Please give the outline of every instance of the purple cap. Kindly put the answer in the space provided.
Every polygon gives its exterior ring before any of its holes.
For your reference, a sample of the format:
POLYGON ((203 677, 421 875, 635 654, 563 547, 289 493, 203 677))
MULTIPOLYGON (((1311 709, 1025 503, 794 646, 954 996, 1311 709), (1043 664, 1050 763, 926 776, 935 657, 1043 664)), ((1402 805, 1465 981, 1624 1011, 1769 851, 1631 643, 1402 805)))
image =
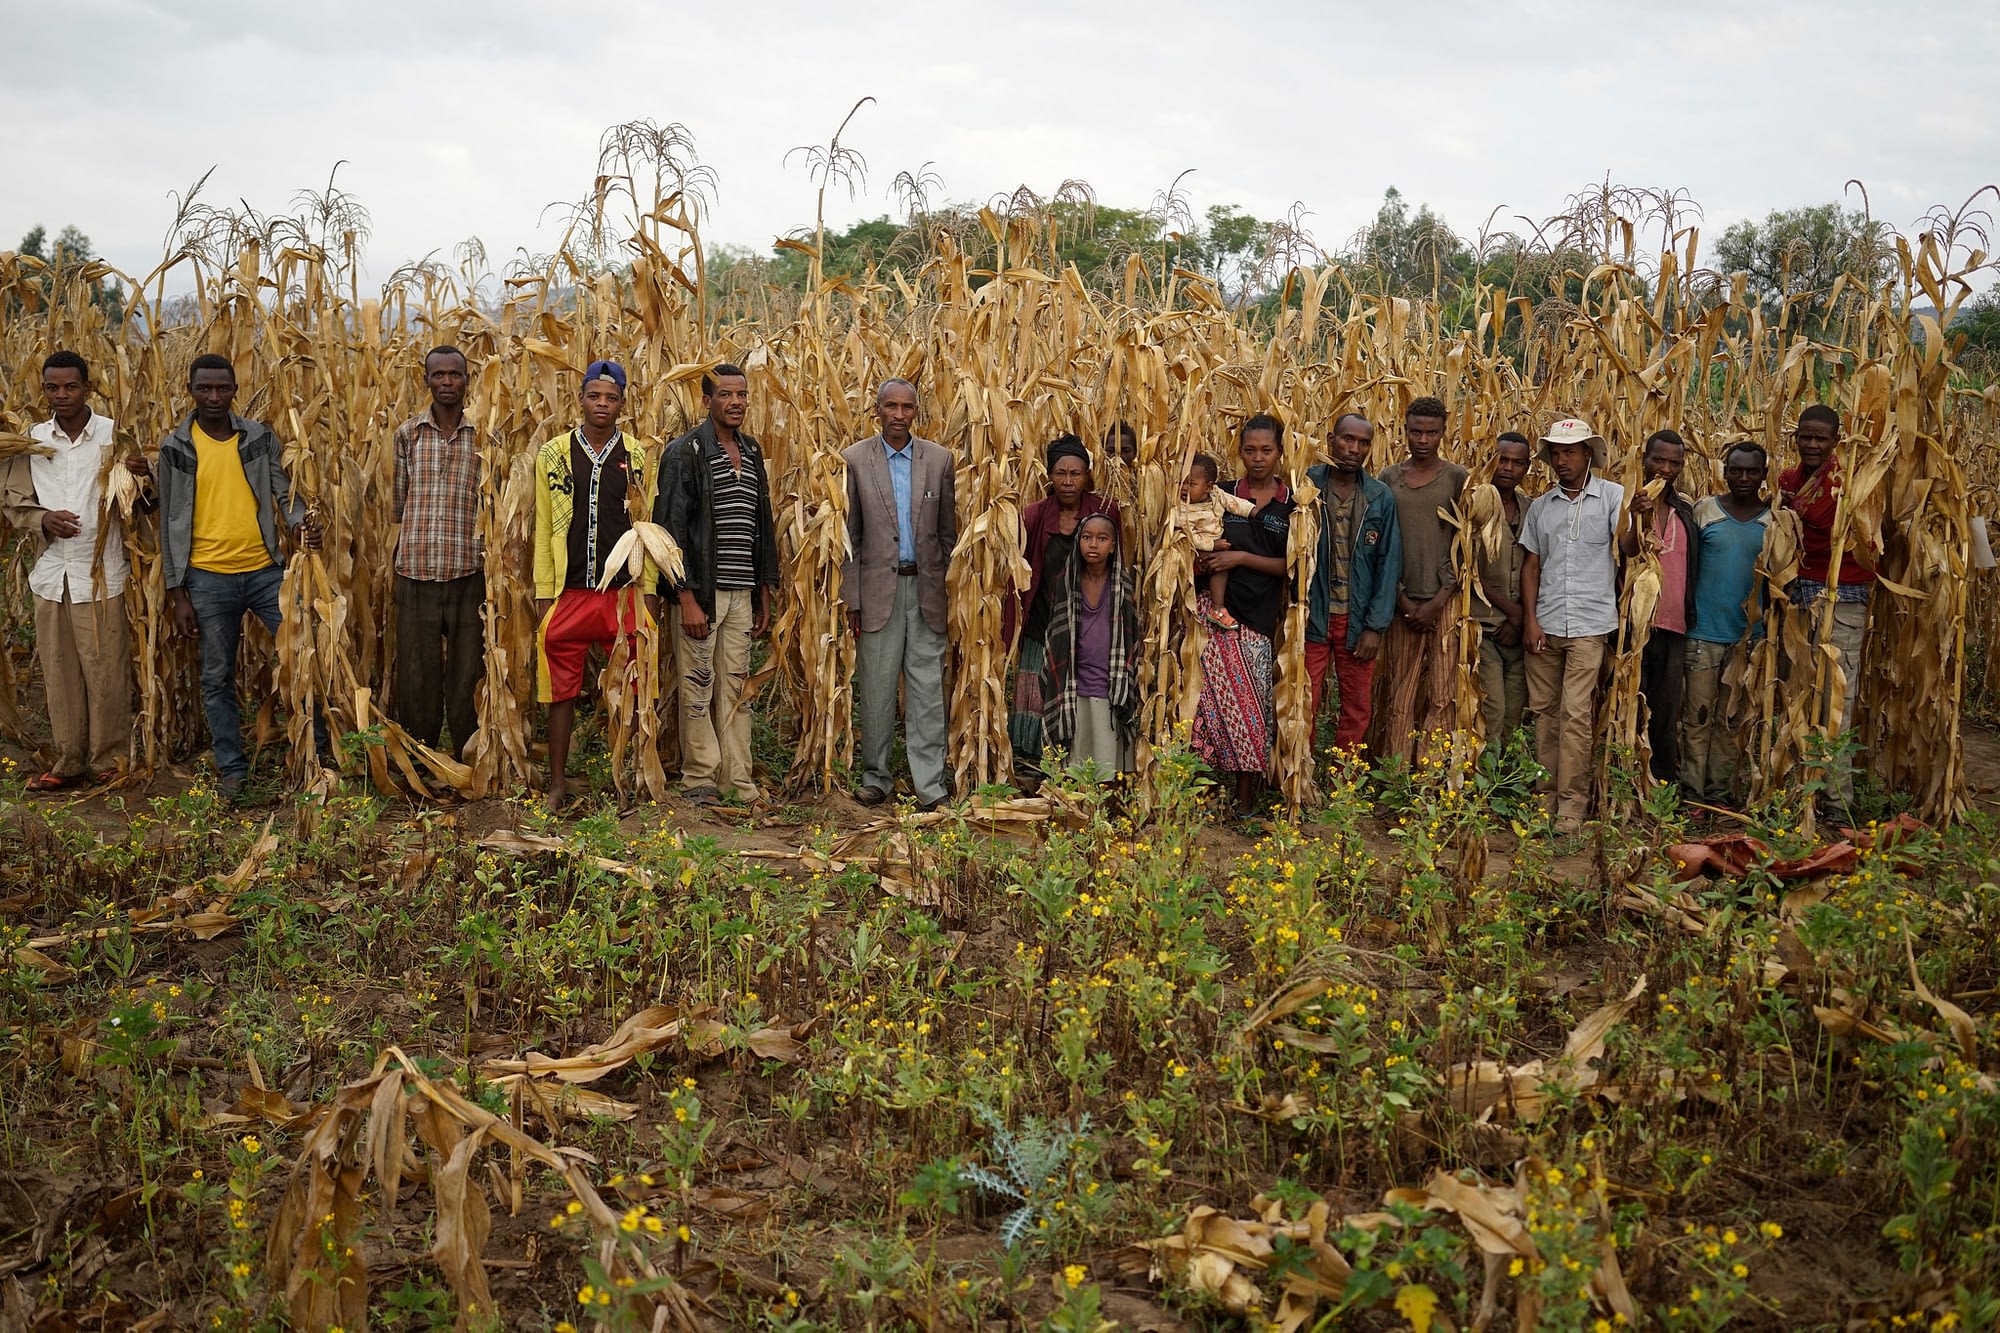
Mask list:
POLYGON ((622 395, 627 385, 627 375, 625 369, 618 363, 608 360, 598 360, 590 363, 584 374, 585 385, 602 378, 609 378, 615 383, 622 395))

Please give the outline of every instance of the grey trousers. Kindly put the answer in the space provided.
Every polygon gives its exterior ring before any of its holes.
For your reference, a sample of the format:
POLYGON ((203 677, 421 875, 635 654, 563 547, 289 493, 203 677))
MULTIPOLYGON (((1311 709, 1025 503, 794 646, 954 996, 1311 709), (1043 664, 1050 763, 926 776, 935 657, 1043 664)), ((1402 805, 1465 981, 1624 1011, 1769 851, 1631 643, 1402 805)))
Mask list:
POLYGON ((904 684, 904 728, 912 785, 920 803, 941 800, 947 796, 947 709, 944 688, 946 639, 924 621, 919 604, 919 580, 914 574, 897 577, 894 603, 887 623, 879 630, 859 633, 857 688, 861 730, 862 786, 894 794, 892 762, 899 679, 904 684))

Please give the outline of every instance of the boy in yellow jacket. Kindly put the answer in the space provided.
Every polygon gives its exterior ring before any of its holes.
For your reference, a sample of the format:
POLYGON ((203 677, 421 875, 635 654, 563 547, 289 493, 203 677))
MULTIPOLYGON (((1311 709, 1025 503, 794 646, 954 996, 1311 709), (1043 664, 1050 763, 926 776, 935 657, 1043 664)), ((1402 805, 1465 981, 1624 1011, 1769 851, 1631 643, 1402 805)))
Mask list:
POLYGON ((590 649, 624 639, 630 652, 637 652, 641 615, 650 621, 656 613, 657 571, 648 563, 639 587, 618 570, 607 589, 599 590, 610 551, 631 526, 633 514, 650 516, 657 476, 652 455, 645 443, 617 429, 628 376, 617 362, 601 360, 588 365, 580 398, 583 423, 539 447, 535 467, 535 596, 539 620, 537 666, 538 698, 549 706, 549 809, 559 812, 567 801, 566 768, 576 706, 590 649))

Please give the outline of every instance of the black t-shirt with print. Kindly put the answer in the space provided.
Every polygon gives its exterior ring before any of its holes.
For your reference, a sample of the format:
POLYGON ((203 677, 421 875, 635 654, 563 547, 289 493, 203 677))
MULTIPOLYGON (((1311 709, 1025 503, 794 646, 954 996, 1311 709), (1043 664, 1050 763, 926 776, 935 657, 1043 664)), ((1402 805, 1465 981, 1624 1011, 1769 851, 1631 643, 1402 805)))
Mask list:
MULTIPOLYGON (((1230 549, 1286 561, 1288 555, 1289 527, 1295 506, 1290 489, 1281 482, 1273 500, 1245 519, 1226 514, 1222 534, 1230 549)), ((1282 575, 1274 576, 1240 566, 1230 570, 1225 600, 1228 611, 1236 620, 1268 637, 1274 636, 1278 619, 1288 599, 1289 577, 1282 575)), ((1240 496, 1245 492, 1242 479, 1227 484, 1231 493, 1240 496)))

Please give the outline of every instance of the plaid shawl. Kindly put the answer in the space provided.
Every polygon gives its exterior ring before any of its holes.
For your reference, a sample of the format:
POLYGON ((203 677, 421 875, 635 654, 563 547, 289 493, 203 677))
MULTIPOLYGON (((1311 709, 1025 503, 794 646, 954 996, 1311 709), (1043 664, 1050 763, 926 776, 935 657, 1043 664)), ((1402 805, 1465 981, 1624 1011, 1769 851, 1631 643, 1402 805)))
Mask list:
MULTIPOLYGON (((1081 556, 1074 549, 1068 562, 1052 573, 1049 591, 1049 621, 1044 638, 1046 654, 1042 672, 1043 718, 1045 744, 1067 746, 1074 737, 1078 704, 1075 658, 1078 627, 1081 615, 1081 556)), ((1107 696, 1119 730, 1129 738, 1136 723, 1138 692, 1130 654, 1142 643, 1134 581, 1114 546, 1105 594, 1112 598, 1107 696)))

